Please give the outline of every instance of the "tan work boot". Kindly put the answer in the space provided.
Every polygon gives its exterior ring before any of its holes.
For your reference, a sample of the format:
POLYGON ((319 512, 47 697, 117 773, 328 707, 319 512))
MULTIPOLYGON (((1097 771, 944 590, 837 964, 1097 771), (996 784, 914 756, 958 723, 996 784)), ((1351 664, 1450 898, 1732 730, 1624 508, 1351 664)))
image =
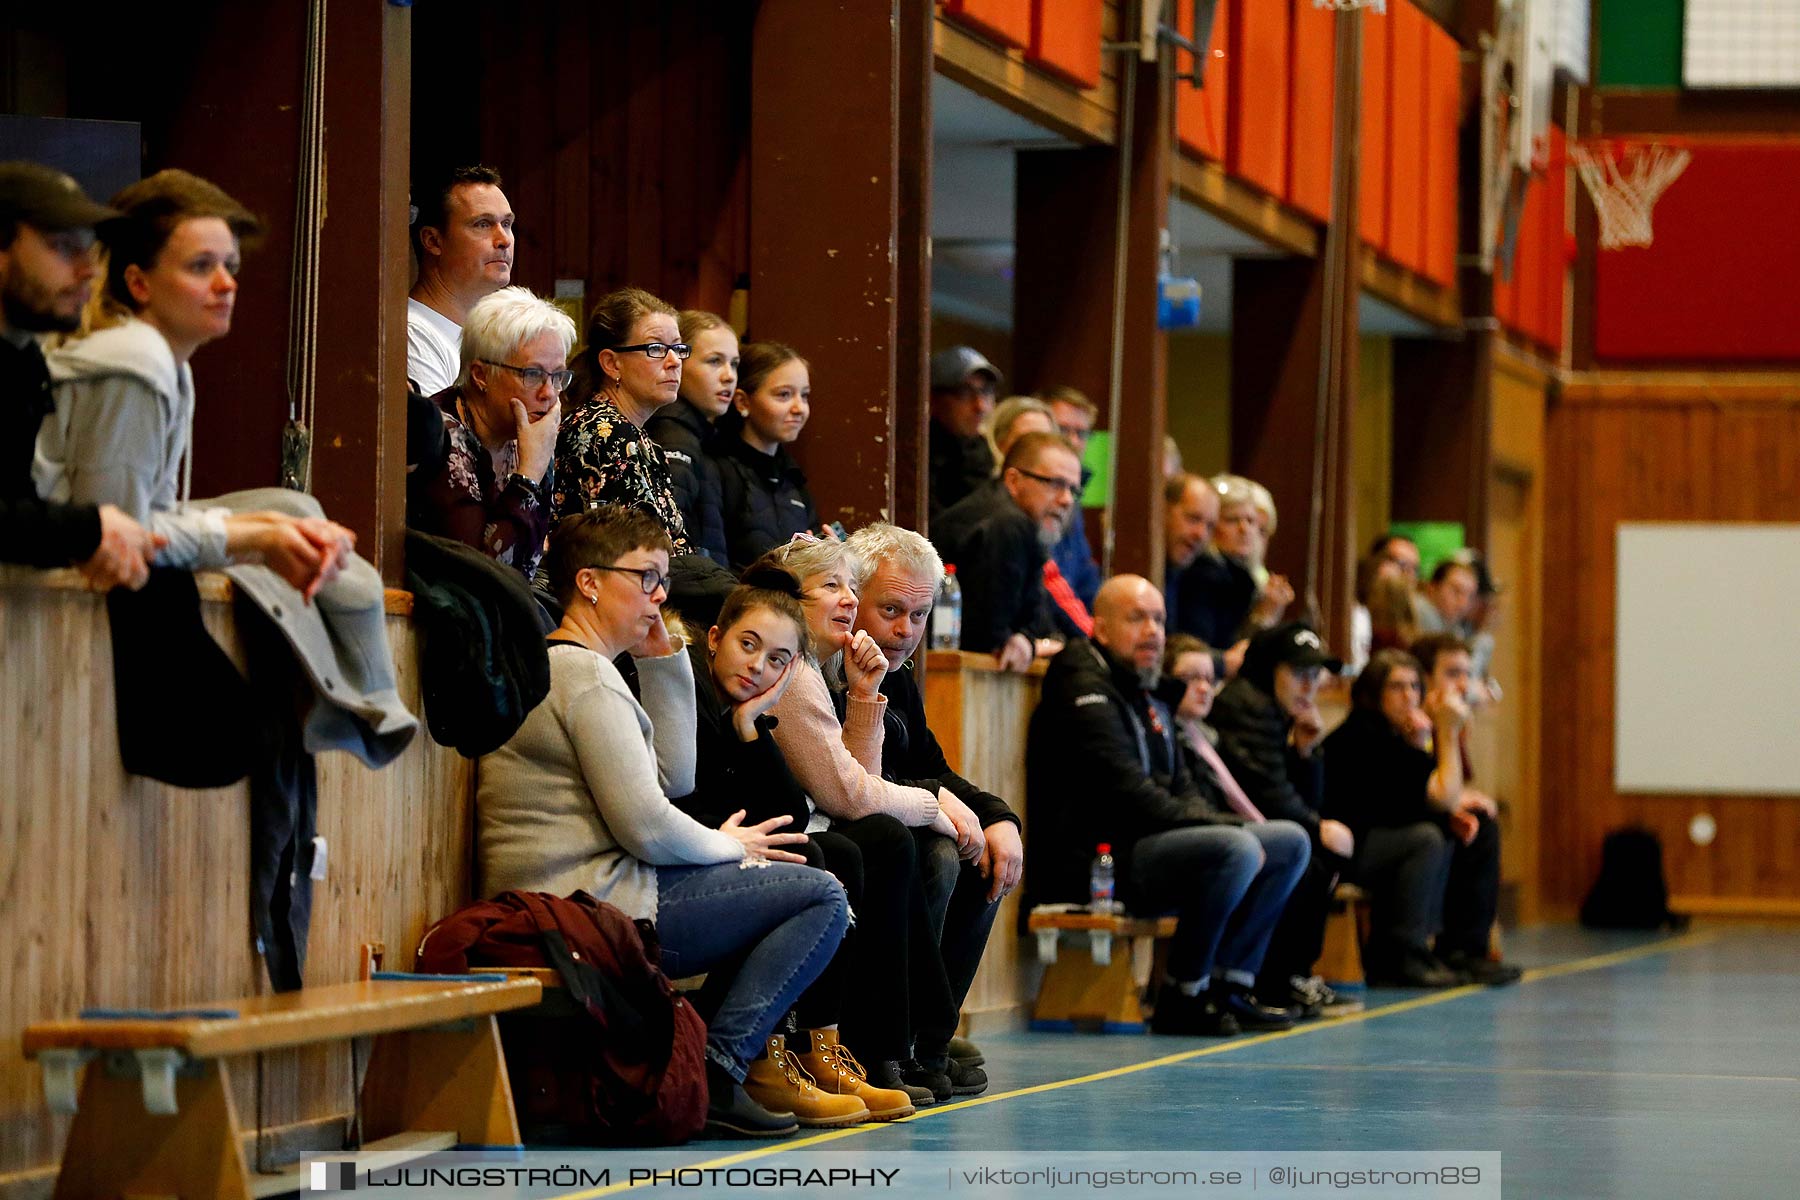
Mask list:
POLYGON ((866 1071, 847 1048, 841 1046, 836 1030, 801 1030, 800 1035, 807 1039, 808 1048, 799 1055, 800 1063, 823 1091, 857 1096, 866 1107, 873 1121, 888 1121, 912 1115, 916 1109, 908 1092, 874 1086, 868 1082, 866 1071))
POLYGON ((743 1089, 758 1103, 772 1111, 792 1112, 800 1125, 810 1127, 838 1127, 858 1124, 870 1119, 870 1111, 859 1096, 820 1090, 803 1067, 798 1056, 786 1049, 782 1035, 769 1037, 767 1054, 749 1063, 743 1089))

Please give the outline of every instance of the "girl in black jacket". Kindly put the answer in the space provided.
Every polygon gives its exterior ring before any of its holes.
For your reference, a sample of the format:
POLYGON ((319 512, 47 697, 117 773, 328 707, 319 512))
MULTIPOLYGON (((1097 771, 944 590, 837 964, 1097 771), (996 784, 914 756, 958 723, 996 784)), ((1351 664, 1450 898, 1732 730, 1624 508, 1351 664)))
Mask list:
MULTIPOLYGON (((896 1119, 935 1099, 930 1087, 907 1087, 901 1079, 913 1022, 908 974, 907 938, 915 904, 922 920, 923 902, 911 833, 892 817, 878 815, 810 833, 811 843, 802 849, 812 864, 831 871, 844 885, 856 916, 855 928, 818 981, 802 996, 794 1011, 799 1028, 792 1051, 819 1087, 828 1093, 859 1097, 875 1120, 896 1119), (855 1053, 868 1056, 870 1069, 863 1069, 855 1053), (853 997, 846 993, 853 978, 859 985, 853 997)), ((776 719, 770 714, 806 649, 806 623, 794 577, 778 568, 752 567, 721 608, 717 626, 689 643, 697 695, 697 742, 695 790, 674 803, 699 819, 738 811, 794 817, 793 829, 806 829, 812 814, 805 791, 793 777, 771 733, 776 719)), ((752 1082, 771 1075, 766 1061, 752 1066, 752 1082)), ((782 1096, 763 1097, 749 1082, 746 1087, 765 1104, 782 1096)), ((794 1106, 804 1125, 837 1122, 808 1119, 794 1106)), ((947 983, 941 1005, 948 1007, 947 983)))
POLYGON ((678 399, 648 420, 644 431, 662 450, 668 465, 673 494, 695 549, 723 566, 729 565, 723 524, 720 476, 709 450, 715 440, 715 421, 729 411, 737 385, 740 361, 737 334, 722 316, 700 310, 683 310, 678 317, 679 338, 692 349, 683 365, 678 399))
POLYGON ((791 347, 771 341, 743 345, 740 377, 731 412, 722 420, 711 450, 720 474, 725 538, 731 566, 738 569, 802 531, 819 532, 820 520, 802 471, 785 449, 799 437, 811 413, 809 364, 791 347))

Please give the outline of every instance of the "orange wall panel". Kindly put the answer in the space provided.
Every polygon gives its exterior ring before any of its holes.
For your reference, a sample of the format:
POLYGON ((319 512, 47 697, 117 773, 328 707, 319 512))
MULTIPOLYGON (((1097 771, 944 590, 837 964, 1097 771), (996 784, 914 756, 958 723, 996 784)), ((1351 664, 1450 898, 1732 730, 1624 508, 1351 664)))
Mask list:
POLYGON ((979 32, 990 39, 1023 49, 1030 43, 1032 22, 1032 0, 944 0, 943 11, 946 16, 979 32))
POLYGON ((1361 14, 1364 25, 1361 89, 1360 133, 1359 234, 1367 245, 1385 251, 1389 203, 1390 109, 1390 75, 1389 66, 1393 20, 1388 14, 1366 7, 1361 14))
POLYGON ((1512 283, 1517 291, 1513 327, 1528 337, 1539 339, 1543 325, 1544 275, 1548 265, 1543 233, 1547 189, 1542 177, 1534 177, 1528 186, 1519 225, 1518 246, 1512 283))
POLYGON ((1458 157, 1461 104, 1461 68, 1458 45, 1450 35, 1434 24, 1426 29, 1427 103, 1425 142, 1425 175, 1426 209, 1424 244, 1424 275, 1447 286, 1455 276, 1459 218, 1458 157))
MULTIPOLYGON (((1176 103, 1177 132, 1182 148, 1222 163, 1227 160, 1228 107, 1230 91, 1229 46, 1230 4, 1219 4, 1215 9, 1202 88, 1196 90, 1186 80, 1176 82, 1176 103)), ((1190 4, 1178 4, 1177 9, 1177 29, 1185 36, 1193 38, 1193 10, 1190 4)), ((1177 60, 1179 73, 1192 74, 1193 56, 1178 51, 1177 60)))
MULTIPOLYGON (((1545 194, 1540 231, 1543 247, 1544 268, 1542 273, 1539 340, 1559 351, 1563 343, 1565 286, 1568 264, 1566 251, 1567 239, 1565 234, 1567 193, 1571 173, 1553 167, 1544 180, 1545 194)), ((1557 164, 1565 161, 1564 136, 1560 128, 1550 126, 1550 163, 1557 164)))
POLYGON ((1286 195, 1288 148, 1288 97, 1290 8, 1279 0, 1228 0, 1231 11, 1229 52, 1230 90, 1228 113, 1227 169, 1274 197, 1286 195))
POLYGON ((1026 52, 1027 62, 1079 88, 1088 89, 1098 86, 1101 76, 1101 43, 1103 0, 1031 0, 1029 42, 1026 52))
POLYGON ((1426 18, 1410 0, 1397 0, 1389 6, 1393 28, 1390 61, 1390 113, 1392 133, 1388 168, 1389 204, 1385 244, 1391 258, 1402 265, 1421 271, 1424 261, 1424 83, 1426 18))
POLYGON ((1291 205, 1323 221, 1329 219, 1331 200, 1332 119, 1334 106, 1335 11, 1316 7, 1312 0, 1291 0, 1289 113, 1290 123, 1287 199, 1291 205))

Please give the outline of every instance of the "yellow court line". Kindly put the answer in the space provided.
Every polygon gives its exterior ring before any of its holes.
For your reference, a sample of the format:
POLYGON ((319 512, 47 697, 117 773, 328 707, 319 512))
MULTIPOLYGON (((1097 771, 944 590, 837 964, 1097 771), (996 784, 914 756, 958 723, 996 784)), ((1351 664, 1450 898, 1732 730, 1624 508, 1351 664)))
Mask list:
MULTIPOLYGON (((1436 992, 1339 1018, 1311 1021, 1288 1030, 1235 1038, 1102 1071, 926 1108, 896 1122, 874 1122, 780 1141, 717 1158, 684 1165, 683 1169, 719 1169, 874 1132, 886 1127, 920 1121, 958 1111, 1092 1083, 1294 1037, 1323 1032, 1436 1005, 1489 990, 1476 984, 1436 992)), ((1569 974, 1601 969, 1646 957, 1689 949, 1717 940, 1718 934, 1709 931, 1690 933, 1615 952, 1611 952, 1525 972, 1520 985, 1536 983, 1569 974)), ((591 1200, 645 1186, 629 1182, 558 1196, 554 1200, 591 1200)))
POLYGON ((1391 1073, 1501 1076, 1509 1077, 1594 1078, 1625 1081, 1762 1083, 1800 1085, 1800 1076, 1773 1076, 1684 1072, 1669 1072, 1454 1065, 1311 1063, 1230 1062, 1209 1065, 1208 1070, 1253 1070, 1266 1073, 1297 1072, 1344 1074, 1355 1073, 1391 1073))

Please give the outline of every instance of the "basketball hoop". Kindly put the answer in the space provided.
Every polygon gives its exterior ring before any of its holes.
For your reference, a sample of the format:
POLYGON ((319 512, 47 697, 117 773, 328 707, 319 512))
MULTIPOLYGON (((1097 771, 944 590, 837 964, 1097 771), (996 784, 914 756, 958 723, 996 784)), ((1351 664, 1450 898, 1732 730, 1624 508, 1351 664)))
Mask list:
POLYGON ((1691 161, 1691 153, 1684 148, 1652 144, 1621 147, 1613 143, 1603 142, 1571 146, 1568 152, 1593 203, 1600 222, 1600 248, 1609 250, 1653 244, 1652 208, 1663 193, 1680 175, 1691 161))

